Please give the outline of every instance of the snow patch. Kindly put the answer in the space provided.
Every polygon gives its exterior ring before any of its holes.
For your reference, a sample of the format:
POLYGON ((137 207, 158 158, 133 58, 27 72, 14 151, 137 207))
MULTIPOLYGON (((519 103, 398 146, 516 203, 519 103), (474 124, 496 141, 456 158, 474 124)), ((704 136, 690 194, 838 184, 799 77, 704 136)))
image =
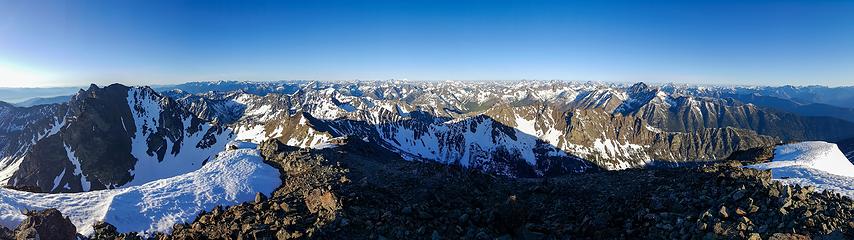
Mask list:
POLYGON ((255 125, 251 127, 246 126, 242 126, 237 129, 237 134, 236 139, 241 140, 250 141, 258 143, 262 142, 267 139, 264 127, 263 125, 255 125))
POLYGON ((231 148, 238 149, 255 149, 259 148, 257 143, 242 141, 232 141, 227 144, 227 149, 231 148))
POLYGON ((528 120, 523 117, 516 115, 515 121, 516 127, 516 129, 526 134, 533 136, 539 136, 535 128, 536 120, 528 120))
POLYGON ((56 208, 72 220, 81 234, 88 235, 93 233, 92 224, 101 220, 111 223, 121 232, 135 231, 145 234, 170 231, 174 224, 192 221, 200 211, 209 211, 219 205, 227 206, 253 200, 256 192, 261 192, 269 195, 281 183, 277 169, 264 163, 256 150, 246 149, 221 152, 218 157, 196 171, 127 188, 76 193, 51 194, 26 192, 0 188, 0 225, 13 228, 26 218, 20 211, 27 209, 37 209, 56 208))
POLYGON ((15 172, 19 169, 20 165, 23 161, 23 157, 14 158, 12 157, 6 157, 8 158, 2 160, 1 162, 6 162, 11 161, 11 163, 0 170, 0 183, 9 184, 13 184, 15 183, 11 179, 15 172))
POLYGON ((263 115, 269 112, 272 108, 272 106, 268 105, 262 105, 262 106, 255 109, 247 113, 247 115, 263 115))
POLYGON ((318 144, 311 147, 313 149, 321 149, 334 148, 338 146, 338 145, 331 143, 327 142, 323 142, 325 143, 318 144))
POLYGON ((811 141, 798 143, 782 145, 775 148, 775 155, 771 162, 752 165, 746 167, 764 170, 771 170, 773 179, 786 184, 812 185, 821 190, 833 190, 850 197, 854 198, 854 165, 848 161, 839 149, 836 144, 819 141, 811 141))
POLYGON ((644 124, 644 125, 646 129, 655 133, 661 133, 664 132, 660 129, 654 127, 648 124, 644 124))
POLYGON ((848 177, 854 177, 854 167, 839 149, 836 144, 818 141, 812 141, 782 145, 775 148, 773 161, 767 163, 752 165, 766 169, 772 169, 788 167, 796 167, 813 169, 832 174, 848 177))
POLYGON ((63 144, 68 158, 75 167, 73 174, 75 176, 79 176, 80 178, 81 186, 83 191, 89 191, 91 187, 91 183, 87 180, 86 176, 83 174, 79 160, 76 156, 74 151, 67 145, 63 144))
POLYGON ((61 173, 56 177, 55 178, 53 182, 53 186, 51 189, 51 191, 54 191, 59 185, 61 181, 65 174, 66 170, 64 168, 61 173))

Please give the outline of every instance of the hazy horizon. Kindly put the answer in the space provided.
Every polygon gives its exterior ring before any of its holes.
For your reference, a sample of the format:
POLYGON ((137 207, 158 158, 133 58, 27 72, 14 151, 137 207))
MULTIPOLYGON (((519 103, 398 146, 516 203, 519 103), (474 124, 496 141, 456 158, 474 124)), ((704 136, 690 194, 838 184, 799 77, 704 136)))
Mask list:
POLYGON ((260 83, 292 82, 305 81, 330 82, 364 82, 387 81, 422 82, 440 82, 449 81, 472 82, 547 82, 552 81, 585 83, 616 84, 629 84, 644 83, 653 86, 658 86, 671 84, 689 86, 708 86, 731 87, 782 87, 786 86, 799 87, 816 87, 839 88, 845 88, 854 87, 854 84, 833 86, 829 85, 815 84, 806 84, 802 85, 788 84, 771 85, 755 84, 736 84, 714 83, 695 83, 664 81, 617 81, 583 80, 551 79, 520 79, 516 80, 510 79, 492 79, 470 80, 443 79, 441 80, 421 80, 399 79, 352 79, 330 80, 300 79, 290 79, 286 80, 209 80, 189 81, 160 84, 142 84, 127 82, 109 82, 97 83, 93 82, 85 84, 75 85, 40 86, 30 87, 26 86, 22 87, 12 87, 0 86, 1 89, 85 89, 94 84, 100 87, 108 86, 112 84, 119 84, 127 86, 136 86, 165 87, 191 83, 239 82, 260 83))
POLYGON ((131 85, 157 85, 221 79, 260 81, 267 79, 312 79, 324 81, 359 79, 460 80, 560 79, 578 81, 633 82, 771 86, 798 85, 851 86, 854 79, 854 6, 854 2, 774 1, 657 1, 653 2, 613 1, 578 2, 541 0, 523 1, 420 1, 259 1, 237 2, 215 1, 114 1, 108 2, 47 0, 43 1, 0 1, 0 87, 87 86, 90 82, 101 85, 116 82, 131 85))

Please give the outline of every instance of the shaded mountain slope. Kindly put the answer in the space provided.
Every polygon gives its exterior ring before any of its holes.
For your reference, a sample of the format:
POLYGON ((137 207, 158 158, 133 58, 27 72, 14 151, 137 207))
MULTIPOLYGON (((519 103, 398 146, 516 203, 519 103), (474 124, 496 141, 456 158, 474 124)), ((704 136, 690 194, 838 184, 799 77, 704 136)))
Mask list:
POLYGON ((840 149, 845 155, 849 160, 854 161, 854 138, 849 138, 851 139, 840 140, 842 141, 837 141, 836 143, 840 149))
POLYGON ((25 100, 25 101, 14 103, 15 106, 22 107, 27 107, 39 105, 44 105, 61 103, 66 102, 73 96, 71 95, 64 95, 66 96, 44 97, 37 97, 25 100))
MULTIPOLYGON (((739 95, 733 94, 731 95, 723 95, 724 98, 732 98, 747 103, 751 103, 763 107, 775 109, 781 111, 793 113, 804 116, 821 116, 837 118, 850 122, 854 122, 854 106, 843 107, 821 103, 808 103, 804 104, 789 99, 785 99, 774 97, 758 95, 739 95)), ((845 105, 841 103, 837 105, 845 105)))
POLYGON ((203 162, 222 149, 232 136, 231 131, 197 118, 178 103, 146 87, 136 88, 115 84, 102 88, 92 85, 89 89, 80 91, 67 103, 37 106, 25 108, 5 106, 0 111, 0 137, 5 140, 0 142, 0 183, 16 187, 24 187, 43 192, 76 192, 136 185, 153 180, 172 176, 198 169, 203 162))
POLYGON ((621 113, 636 116, 644 119, 652 126, 667 131, 689 132, 705 128, 716 128, 731 127, 752 130, 763 135, 774 136, 786 141, 821 140, 830 141, 854 137, 854 123, 837 118, 825 117, 802 116, 792 113, 767 109, 728 98, 716 98, 674 94, 667 94, 659 88, 650 87, 639 82, 626 90, 629 97, 632 101, 627 101, 616 111, 621 113))

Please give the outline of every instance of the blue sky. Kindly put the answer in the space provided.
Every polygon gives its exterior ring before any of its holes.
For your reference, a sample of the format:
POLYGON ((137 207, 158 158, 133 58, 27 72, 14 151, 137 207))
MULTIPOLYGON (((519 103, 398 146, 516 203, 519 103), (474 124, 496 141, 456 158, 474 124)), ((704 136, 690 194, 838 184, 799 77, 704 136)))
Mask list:
POLYGON ((504 1, 498 0, 446 1, 240 1, 52 1, 0 0, 0 87, 41 86, 78 86, 93 83, 159 84, 192 81, 227 80, 350 80, 354 79, 477 80, 555 79, 630 82, 637 81, 769 85, 853 85, 854 72, 854 1, 677 1, 504 1))

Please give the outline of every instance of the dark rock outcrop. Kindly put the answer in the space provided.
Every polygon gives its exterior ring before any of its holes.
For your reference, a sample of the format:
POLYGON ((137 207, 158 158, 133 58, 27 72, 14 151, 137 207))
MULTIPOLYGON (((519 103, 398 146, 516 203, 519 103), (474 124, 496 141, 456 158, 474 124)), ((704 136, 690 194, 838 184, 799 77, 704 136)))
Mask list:
POLYGON ((3 226, 0 226, 0 240, 9 240, 14 239, 15 236, 13 231, 3 226))
POLYGON ((777 145, 772 145, 766 146, 752 148, 744 150, 734 151, 726 160, 734 160, 742 162, 744 164, 754 164, 767 162, 772 160, 774 156, 774 150, 777 145))
POLYGON ((108 240, 119 239, 131 239, 137 235, 125 234, 118 234, 116 227, 108 223, 99 221, 94 224, 93 227, 94 232, 91 238, 94 239, 108 240))
MULTIPOLYGON (((579 110, 570 114, 567 141, 576 144, 587 146, 596 146, 595 141, 602 141, 598 138, 618 140, 623 143, 632 143, 637 146, 647 146, 642 149, 643 155, 635 157, 633 162, 618 158, 604 159, 598 155, 584 156, 601 166, 622 162, 629 162, 633 165, 641 165, 646 160, 651 159, 676 162, 715 160, 723 159, 735 151, 778 143, 779 139, 769 136, 761 135, 749 130, 728 127, 720 128, 703 128, 688 132, 669 132, 650 127, 649 123, 639 117, 629 116, 616 116, 597 110, 579 110)), ((618 148, 615 152, 626 151, 618 148)))
POLYGON ((68 218, 63 216, 57 209, 47 209, 40 211, 29 211, 24 214, 28 217, 15 229, 15 239, 21 240, 26 239, 47 239, 66 240, 77 239, 77 232, 76 228, 68 218))

